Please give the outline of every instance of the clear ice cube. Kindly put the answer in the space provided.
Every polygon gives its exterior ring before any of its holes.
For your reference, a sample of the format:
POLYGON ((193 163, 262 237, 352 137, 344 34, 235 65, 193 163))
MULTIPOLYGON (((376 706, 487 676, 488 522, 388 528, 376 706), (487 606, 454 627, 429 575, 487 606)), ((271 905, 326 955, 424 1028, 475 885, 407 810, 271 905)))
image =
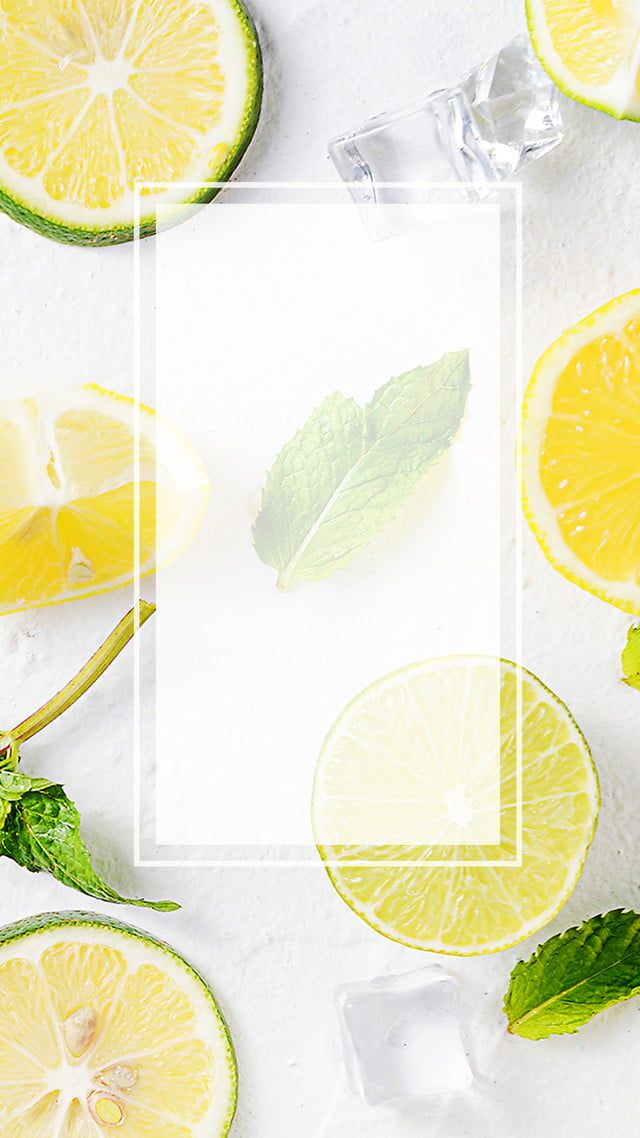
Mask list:
POLYGON ((532 161, 545 155, 562 141, 564 133, 558 90, 540 64, 527 34, 521 34, 511 41, 491 59, 470 72, 460 80, 459 86, 471 109, 477 136, 477 146, 489 161, 495 181, 508 178, 532 161))
POLYGON ((437 965, 398 976, 381 977, 370 982, 346 985, 337 990, 336 997, 345 1065, 351 1090, 369 1104, 375 1106, 396 1101, 465 1092, 473 1082, 472 1070, 463 1043, 460 1020, 460 996, 457 982, 437 965))
MULTIPOLYGON (((488 196, 494 184, 512 176, 528 163, 550 151, 561 142, 564 133, 557 89, 537 60, 527 34, 515 37, 496 55, 463 77, 458 86, 432 93, 419 105, 374 117, 358 129, 330 142, 329 151, 340 176, 349 184, 353 199, 362 206, 422 205, 442 200, 441 184, 459 184, 459 199, 476 202, 488 196)), ((396 210, 385 214, 366 208, 363 216, 373 236, 385 236, 416 224, 396 210)))

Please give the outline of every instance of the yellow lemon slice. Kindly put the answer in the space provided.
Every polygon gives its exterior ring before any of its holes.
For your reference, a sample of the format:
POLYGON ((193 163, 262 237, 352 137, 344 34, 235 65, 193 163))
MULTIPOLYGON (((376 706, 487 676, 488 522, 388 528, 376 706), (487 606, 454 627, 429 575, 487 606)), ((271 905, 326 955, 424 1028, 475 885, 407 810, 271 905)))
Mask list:
POLYGON ((232 1042, 213 994, 203 978, 169 947, 148 934, 94 914, 60 914, 35 917, 0 931, 0 1138, 100 1138, 114 1131, 123 1138, 225 1138, 236 1108, 237 1075, 232 1042))
POLYGON ((587 744, 564 704, 530 673, 513 664, 488 657, 450 657, 420 663, 382 679, 356 697, 340 716, 326 741, 318 763, 313 796, 313 824, 317 844, 333 885, 350 908, 377 931, 410 947, 460 956, 499 951, 527 937, 551 920, 570 895, 578 881, 595 828, 599 806, 598 780, 587 744))
POLYGON ((142 185, 141 234, 155 231, 155 205, 208 201, 218 192, 212 183, 228 179, 252 138, 259 114, 262 90, 261 54, 253 25, 239 0, 2 0, 0 7, 0 206, 17 220, 52 238, 75 243, 112 244, 134 236, 136 181, 142 185), (209 183, 201 188, 195 185, 172 189, 171 183, 209 183))
POLYGON ((640 119, 640 10, 633 0, 527 0, 527 12, 533 43, 541 61, 560 88, 571 97, 619 118, 640 119))
POLYGON ((89 385, 45 396, 0 404, 0 613, 67 600, 115 588, 152 571, 158 563, 169 561, 188 545, 202 520, 208 499, 208 477, 198 457, 180 433, 150 410, 100 387, 89 385), (140 426, 139 447, 134 433, 136 420, 140 426))
POLYGON ((546 556, 561 573, 584 588, 628 612, 640 614, 640 527, 638 505, 640 490, 640 291, 634 291, 610 302, 561 336, 542 356, 533 373, 525 396, 523 418, 524 511, 546 556))

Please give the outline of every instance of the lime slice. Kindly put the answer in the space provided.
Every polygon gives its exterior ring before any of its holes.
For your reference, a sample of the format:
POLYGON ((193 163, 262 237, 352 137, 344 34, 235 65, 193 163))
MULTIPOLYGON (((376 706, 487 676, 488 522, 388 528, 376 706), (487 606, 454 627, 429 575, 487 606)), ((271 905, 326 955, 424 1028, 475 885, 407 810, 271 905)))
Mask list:
POLYGON ((526 393, 523 414, 524 512, 547 558, 564 576, 625 611, 640 614, 640 531, 637 506, 640 477, 640 291, 636 290, 612 301, 563 334, 542 356, 535 368, 526 393))
POLYGON ((532 674, 508 662, 488 657, 451 657, 420 663, 378 681, 354 699, 338 719, 326 741, 318 763, 313 794, 313 825, 319 851, 336 890, 356 914, 384 936, 419 949, 462 955, 494 952, 516 943, 545 925, 566 901, 578 881, 595 828, 599 805, 598 780, 587 743, 564 704, 532 674))
POLYGON ((224 1138, 231 1124, 237 1099, 237 1075, 232 1043, 214 996, 205 981, 175 951, 152 936, 111 919, 90 914, 62 913, 30 918, 0 931, 0 1137, 10 1138, 98 1138, 113 1127, 122 1138, 224 1138))
POLYGON ((251 140, 259 115, 262 92, 261 56, 255 28, 239 0, 56 0, 3 0, 0 15, 0 206, 15 219, 50 237, 73 243, 111 244, 133 238, 135 216, 134 185, 141 182, 141 235, 155 231, 155 206, 211 201, 218 189, 212 184, 229 178, 251 140), (171 183, 192 183, 173 188, 171 183))
POLYGON ((527 16, 534 46, 543 65, 561 89, 569 96, 618 118, 640 119, 640 11, 636 4, 622 0, 527 0, 527 16))
POLYGON ((34 398, 0 403, 0 613, 101 593, 130 582, 137 566, 142 576, 173 559, 190 543, 203 518, 208 501, 209 481, 200 459, 183 436, 150 409, 99 386, 87 385, 34 398), (139 428, 139 448, 136 442, 135 425, 139 428))

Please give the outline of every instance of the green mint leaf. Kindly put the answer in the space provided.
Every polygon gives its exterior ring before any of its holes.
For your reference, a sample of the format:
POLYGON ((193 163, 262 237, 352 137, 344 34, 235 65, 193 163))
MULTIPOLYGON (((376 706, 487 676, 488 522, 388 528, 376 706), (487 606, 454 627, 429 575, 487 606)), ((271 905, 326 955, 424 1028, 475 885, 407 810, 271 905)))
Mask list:
POLYGON ((25 794, 32 791, 43 790, 54 785, 50 780, 29 777, 19 772, 1 770, 0 775, 0 800, 10 803, 19 801, 25 794))
POLYGON ((582 925, 552 938, 540 947, 529 960, 518 963, 513 970, 504 1005, 510 1032, 535 1041, 556 1034, 573 1034, 598 1013, 615 1004, 640 994, 640 915, 631 911, 615 910, 603 915, 596 916, 582 925))
POLYGON ((337 393, 327 398, 281 451, 267 475, 260 510, 254 526, 254 544, 259 557, 278 571, 278 586, 285 590, 295 579, 319 580, 349 562, 396 514, 426 469, 451 445, 461 423, 470 386, 469 355, 466 351, 446 355, 432 365, 418 368, 388 381, 365 408, 337 393))
POLYGON ((622 654, 623 680, 630 686, 640 690, 640 625, 634 625, 629 630, 626 644, 622 654))
POLYGON ((150 902, 123 897, 104 882, 92 866, 89 854, 80 835, 80 815, 74 803, 69 800, 61 786, 50 783, 46 788, 28 791, 14 803, 0 833, 0 855, 6 856, 32 872, 46 872, 64 884, 94 898, 108 902, 143 906, 162 911, 171 911, 180 907, 172 902, 150 902))

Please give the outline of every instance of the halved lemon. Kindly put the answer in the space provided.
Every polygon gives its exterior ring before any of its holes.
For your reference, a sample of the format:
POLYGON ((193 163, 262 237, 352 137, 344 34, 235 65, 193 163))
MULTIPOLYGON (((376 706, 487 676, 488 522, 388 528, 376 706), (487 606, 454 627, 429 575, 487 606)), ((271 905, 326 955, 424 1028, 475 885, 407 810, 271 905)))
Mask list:
POLYGON ((543 65, 560 88, 569 96, 618 118, 640 119, 640 10, 634 0, 527 0, 527 16, 534 46, 543 65))
POLYGON ((0 931, 0 1138, 100 1138, 113 1131, 123 1138, 225 1138, 236 1108, 237 1074, 232 1042, 214 995, 204 979, 176 952, 150 935, 110 919, 87 913, 60 913, 31 918, 0 931))
POLYGON ((313 798, 313 827, 318 848, 336 890, 353 911, 379 933, 410 947, 459 956, 495 952, 521 941, 547 923, 568 899, 580 876, 595 829, 599 806, 598 780, 587 743, 564 704, 531 673, 511 663, 488 657, 440 658, 414 665, 376 682, 353 700, 336 722, 325 743, 317 767, 313 798))
POLYGON ((258 120, 262 91, 261 55, 255 29, 240 0, 0 0, 0 206, 13 217, 51 238, 74 243, 109 244, 133 238, 135 217, 134 186, 139 183, 142 196, 140 234, 155 232, 157 205, 209 201, 218 190, 214 184, 229 178, 250 142, 258 120))
POLYGON ((208 499, 209 483, 203 464, 182 435, 148 408, 98 386, 90 385, 36 398, 0 403, 0 613, 58 602, 118 587, 170 560, 190 543, 203 517, 208 499))
POLYGON ((640 289, 612 301, 563 334, 542 356, 535 368, 525 395, 522 430, 524 512, 547 558, 566 577, 605 600, 630 613, 640 614, 640 333, 640 289))

